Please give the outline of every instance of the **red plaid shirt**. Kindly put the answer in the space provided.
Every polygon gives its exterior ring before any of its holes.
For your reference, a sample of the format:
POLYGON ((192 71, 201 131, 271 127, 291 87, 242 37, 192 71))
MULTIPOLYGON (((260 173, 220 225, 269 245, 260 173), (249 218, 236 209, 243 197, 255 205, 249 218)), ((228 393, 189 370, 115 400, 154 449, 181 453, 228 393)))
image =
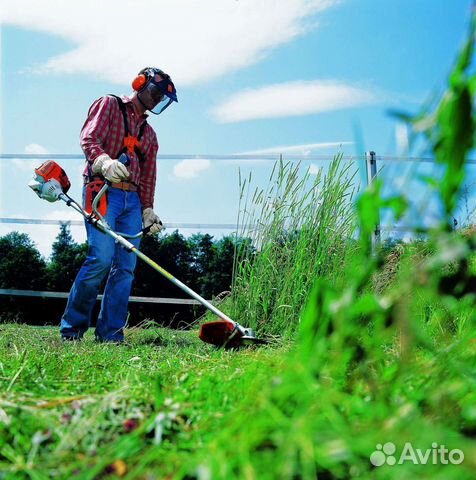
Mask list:
MULTIPOLYGON (((111 96, 104 96, 95 101, 90 108, 88 115, 80 135, 80 144, 88 162, 84 171, 85 177, 89 174, 88 169, 99 155, 106 153, 113 159, 117 158, 123 147, 125 132, 124 119, 118 104, 117 99, 111 96)), ((138 185, 138 191, 143 209, 148 208, 153 208, 156 178, 156 158, 158 150, 158 144, 156 135, 152 127, 148 123, 141 138, 139 148, 145 159, 140 163, 137 155, 128 153, 131 162, 128 168, 130 173, 128 180, 138 185)), ((125 104, 128 122, 129 135, 138 136, 140 127, 146 121, 147 115, 139 117, 135 114, 131 101, 128 97, 123 96, 122 99, 125 104)))

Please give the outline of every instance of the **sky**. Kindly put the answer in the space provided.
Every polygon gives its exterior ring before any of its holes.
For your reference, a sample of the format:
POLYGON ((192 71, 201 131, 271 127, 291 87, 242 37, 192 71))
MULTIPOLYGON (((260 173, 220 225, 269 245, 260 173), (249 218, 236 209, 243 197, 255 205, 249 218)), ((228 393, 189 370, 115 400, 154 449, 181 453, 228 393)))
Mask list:
MULTIPOLYGON (((315 157, 341 152, 350 156, 360 156, 370 149, 381 155, 400 155, 406 151, 406 130, 388 113, 391 108, 415 113, 430 95, 441 90, 466 33, 472 0, 184 0, 108 0, 98 1, 4 0, 0 14, 1 41, 0 116, 1 124, 0 153, 4 155, 81 154, 78 136, 90 104, 105 93, 131 94, 131 81, 143 66, 156 66, 170 74, 176 86, 179 101, 157 117, 148 117, 160 141, 155 209, 165 223, 234 224, 238 215, 239 171, 245 176, 250 172, 258 185, 268 181, 273 162, 259 158, 266 154, 302 155, 303 166, 315 173, 329 163, 315 157), (246 153, 256 155, 256 160, 218 160, 218 156, 246 153)), ((16 157, 0 159, 0 218, 61 219, 81 219, 64 204, 40 201, 26 186, 41 159, 16 157)), ((0 236, 14 230, 27 232, 44 255, 48 255, 59 226, 0 224, 0 236)), ((59 160, 73 183, 71 194, 80 200, 82 159, 59 160)), ((410 171, 407 166, 391 178, 403 187, 410 171)), ((84 241, 84 228, 71 227, 76 241, 84 241)), ((218 229, 207 232, 217 236, 231 232, 218 229)), ((197 230, 185 229, 185 235, 197 230)))

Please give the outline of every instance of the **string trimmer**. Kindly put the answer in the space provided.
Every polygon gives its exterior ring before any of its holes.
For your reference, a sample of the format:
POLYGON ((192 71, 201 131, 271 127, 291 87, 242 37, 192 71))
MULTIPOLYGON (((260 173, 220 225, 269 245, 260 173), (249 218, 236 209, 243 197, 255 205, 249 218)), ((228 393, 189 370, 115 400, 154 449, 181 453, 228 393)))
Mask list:
MULTIPOLYGON (((125 238, 137 238, 148 233, 150 227, 146 228, 134 235, 127 235, 123 233, 113 231, 104 218, 98 211, 98 206, 101 198, 108 190, 110 184, 106 182, 93 201, 91 214, 87 213, 82 206, 67 194, 71 185, 66 173, 56 162, 49 160, 36 169, 34 179, 28 184, 39 197, 50 202, 61 200, 78 212, 90 223, 104 233, 110 236, 125 249, 129 252, 134 254, 166 278, 183 291, 195 299, 220 318, 218 320, 202 324, 199 333, 199 338, 203 341, 220 347, 233 348, 251 344, 264 343, 264 341, 256 338, 252 329, 243 327, 218 309, 139 250, 125 238)), ((124 163, 129 159, 125 156, 119 159, 124 163)))

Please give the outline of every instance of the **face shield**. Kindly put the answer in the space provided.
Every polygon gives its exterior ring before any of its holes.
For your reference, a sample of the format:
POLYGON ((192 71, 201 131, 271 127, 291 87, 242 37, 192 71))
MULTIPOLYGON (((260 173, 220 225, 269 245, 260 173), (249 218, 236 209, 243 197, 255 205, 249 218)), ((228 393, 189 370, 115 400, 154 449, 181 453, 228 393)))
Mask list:
POLYGON ((178 101, 175 88, 169 77, 166 77, 158 81, 153 78, 149 79, 145 86, 138 92, 138 97, 144 107, 152 113, 157 115, 161 113, 172 103, 178 101))

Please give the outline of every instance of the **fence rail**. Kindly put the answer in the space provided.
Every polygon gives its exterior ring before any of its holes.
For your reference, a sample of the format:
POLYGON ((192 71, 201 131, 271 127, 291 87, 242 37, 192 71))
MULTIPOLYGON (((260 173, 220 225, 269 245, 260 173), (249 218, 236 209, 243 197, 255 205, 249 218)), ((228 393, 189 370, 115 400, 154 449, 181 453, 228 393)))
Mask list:
MULTIPOLYGON (((281 158, 307 160, 326 160, 330 161, 334 159, 334 155, 317 155, 298 153, 288 153, 284 154, 276 153, 266 153, 262 154, 258 153, 254 154, 250 153, 240 154, 226 154, 222 155, 212 154, 161 154, 158 155, 157 160, 173 161, 205 159, 214 160, 221 160, 225 161, 230 160, 253 160, 276 161, 281 158)), ((47 160, 51 159, 64 160, 84 160, 84 154, 0 154, 0 159, 9 160, 17 159, 32 160, 47 160)), ((365 160, 365 155, 359 156, 351 156, 347 155, 342 157, 345 160, 353 160, 358 159, 365 160)))
MULTIPOLYGON (((20 224, 57 225, 68 224, 72 226, 84 226, 84 221, 80 220, 48 220, 42 219, 20 218, 0 217, 0 224, 20 224)), ((238 224, 193 223, 177 223, 172 222, 165 224, 165 228, 186 229, 207 229, 236 230, 241 231, 245 226, 238 224)), ((404 232, 418 230, 418 231, 427 230, 426 228, 417 226, 401 226, 386 226, 380 227, 380 231, 396 232, 399 231, 404 232)), ((246 225, 246 229, 251 229, 256 228, 252 225, 246 225)))
MULTIPOLYGON (((29 290, 5 289, 0 289, 0 295, 7 296, 23 296, 47 298, 62 298, 67 299, 70 293, 66 292, 37 291, 29 290)), ((170 304, 191 305, 201 305, 201 303, 196 300, 190 299, 170 298, 151 297, 129 296, 129 302, 170 304)), ((102 300, 103 295, 97 295, 97 301, 102 300)))
MULTIPOLYGON (((276 153, 266 153, 220 154, 167 154, 160 153, 157 158, 160 161, 173 161, 202 159, 217 160, 253 160, 276 161, 281 158, 310 161, 332 161, 335 155, 320 155, 312 154, 284 152, 280 153, 276 153)), ((84 160, 84 155, 80 153, 74 154, 26 154, 4 153, 0 155, 0 160, 12 160, 16 159, 33 160, 46 160, 50 159, 65 160, 84 160)), ((378 162, 394 162, 437 163, 433 157, 415 157, 388 155, 376 155, 375 157, 378 162)), ((343 160, 350 161, 359 160, 366 161, 367 155, 344 155, 343 160)), ((466 164, 476 164, 476 159, 467 159, 466 164)))
MULTIPOLYGON (((0 224, 27 224, 50 225, 55 225, 68 224, 74 226, 84 226, 84 220, 60 220, 41 219, 0 217, 0 224)), ((176 223, 172 222, 165 224, 166 228, 187 229, 237 229, 243 226, 235 224, 201 223, 176 223)))

